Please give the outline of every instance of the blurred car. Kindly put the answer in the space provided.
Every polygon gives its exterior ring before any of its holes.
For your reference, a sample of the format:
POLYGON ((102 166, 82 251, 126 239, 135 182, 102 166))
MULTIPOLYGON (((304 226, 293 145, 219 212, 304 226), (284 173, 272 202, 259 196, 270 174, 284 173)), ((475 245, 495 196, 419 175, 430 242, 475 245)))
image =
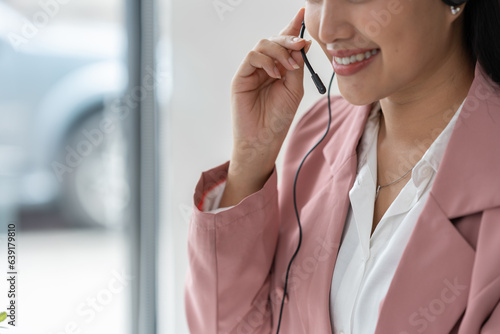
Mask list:
POLYGON ((108 106, 123 95, 127 84, 127 75, 125 63, 125 41, 123 27, 100 24, 64 23, 51 22, 35 37, 26 36, 22 29, 23 25, 29 24, 29 20, 5 4, 0 4, 0 183, 11 185, 9 189, 5 186, 0 197, 14 207, 24 210, 57 205, 64 210, 71 222, 110 226, 119 223, 117 213, 128 201, 129 193, 122 164, 123 143, 120 139, 120 124, 110 124, 108 106), (113 131, 103 132, 102 123, 108 117, 106 130, 114 126, 113 131), (72 161, 70 152, 80 152, 80 159, 72 161), (98 130, 103 134, 100 138, 97 134, 98 130))

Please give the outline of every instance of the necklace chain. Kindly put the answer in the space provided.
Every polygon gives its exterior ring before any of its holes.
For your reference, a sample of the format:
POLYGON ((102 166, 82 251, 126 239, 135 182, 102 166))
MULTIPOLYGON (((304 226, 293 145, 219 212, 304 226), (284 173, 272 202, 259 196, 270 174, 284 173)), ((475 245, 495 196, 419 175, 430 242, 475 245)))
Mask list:
POLYGON ((414 166, 408 170, 405 174, 396 180, 389 183, 385 185, 380 185, 379 183, 376 190, 376 194, 375 198, 376 200, 379 194, 380 189, 387 187, 396 183, 400 181, 411 172, 414 166))

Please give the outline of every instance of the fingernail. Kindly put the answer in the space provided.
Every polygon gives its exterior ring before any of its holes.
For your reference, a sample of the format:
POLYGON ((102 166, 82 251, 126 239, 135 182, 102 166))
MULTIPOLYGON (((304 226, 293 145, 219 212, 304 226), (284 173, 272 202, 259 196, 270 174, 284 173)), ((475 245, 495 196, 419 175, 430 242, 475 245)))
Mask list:
POLYGON ((292 57, 291 56, 288 60, 288 61, 293 68, 295 69, 299 69, 300 67, 292 57))
POLYGON ((281 79, 281 75, 280 72, 276 66, 274 69, 274 73, 275 72, 277 78, 280 79, 281 79))
POLYGON ((298 37, 294 37, 292 40, 292 42, 297 43, 303 41, 304 39, 298 37))

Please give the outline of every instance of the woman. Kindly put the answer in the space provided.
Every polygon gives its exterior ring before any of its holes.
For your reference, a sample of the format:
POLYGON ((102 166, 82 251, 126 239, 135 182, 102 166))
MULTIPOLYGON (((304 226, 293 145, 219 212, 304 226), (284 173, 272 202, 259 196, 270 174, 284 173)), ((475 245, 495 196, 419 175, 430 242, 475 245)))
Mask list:
POLYGON ((195 193, 195 209, 189 232, 190 271, 186 285, 186 307, 191 333, 443 333, 500 333, 500 123, 500 43, 500 8, 498 0, 471 0, 466 3, 432 0, 339 0, 309 1, 279 36, 260 41, 242 63, 232 82, 232 105, 234 142, 232 160, 203 174, 195 193), (306 113, 292 133, 279 176, 274 164, 303 94, 303 63, 299 51, 310 43, 297 37, 304 17, 310 34, 321 46, 335 70, 342 97, 321 100, 306 113), (325 133, 329 103, 332 109, 331 126, 325 137, 304 162, 295 188, 293 182, 302 159, 325 133), (297 223, 294 202, 294 190, 301 227, 297 223), (299 251, 287 269, 299 245, 299 251))

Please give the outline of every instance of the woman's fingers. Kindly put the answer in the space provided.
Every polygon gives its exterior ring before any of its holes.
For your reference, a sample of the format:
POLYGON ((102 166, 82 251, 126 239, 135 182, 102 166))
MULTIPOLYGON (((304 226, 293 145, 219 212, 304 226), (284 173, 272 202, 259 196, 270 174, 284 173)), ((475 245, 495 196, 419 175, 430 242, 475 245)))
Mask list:
POLYGON ((250 66, 243 66, 240 70, 239 76, 245 77, 251 75, 255 72, 255 69, 263 69, 270 77, 277 78, 281 77, 280 73, 275 63, 274 59, 264 54, 260 53, 256 51, 251 51, 247 56, 244 62, 250 66))
POLYGON ((233 132, 235 143, 233 147, 233 158, 231 162, 246 161, 240 165, 245 166, 249 174, 263 174, 258 171, 264 169, 266 173, 274 164, 293 117, 303 96, 303 62, 300 51, 309 47, 310 43, 298 37, 304 15, 304 9, 301 9, 295 17, 281 33, 281 35, 262 40, 245 57, 232 81, 231 88, 231 98, 233 117, 233 132), (275 120, 283 118, 285 114, 284 125, 274 132, 270 141, 266 141, 266 145, 262 145, 260 138, 262 134, 269 138, 269 124, 273 124, 275 120), (250 146, 259 153, 250 166, 247 162, 248 158, 244 148, 250 146))
MULTIPOLYGON (((284 48, 291 51, 299 51, 307 45, 309 41, 306 41, 305 39, 298 37, 294 35, 280 35, 278 36, 273 36, 268 39, 268 41, 275 43, 275 44, 284 48)), ((259 46, 258 44, 257 47, 259 46)))
POLYGON ((290 52, 293 51, 299 51, 308 43, 304 40, 293 36, 278 36, 276 37, 272 37, 269 39, 263 40, 258 43, 254 50, 261 53, 265 54, 281 63, 287 70, 294 70, 299 68, 299 67, 295 60, 291 57, 290 52))
POLYGON ((264 69, 268 75, 274 78, 280 78, 276 75, 275 61, 279 62, 286 70, 293 71, 300 68, 300 66, 296 58, 290 53, 294 51, 299 51, 309 44, 303 39, 292 36, 277 36, 270 39, 264 39, 259 42, 254 49, 247 54, 247 56, 243 62, 238 74, 243 77, 252 75, 256 69, 264 69))
MULTIPOLYGON (((300 33, 304 14, 304 8, 301 8, 294 18, 282 32, 280 35, 259 41, 252 51, 247 54, 235 76, 244 79, 252 77, 252 84, 248 87, 258 85, 269 78, 280 79, 285 77, 285 80, 289 80, 287 86, 299 85, 301 83, 302 71, 295 72, 303 67, 303 62, 300 51, 305 48, 306 53, 312 43, 296 36, 300 33), (258 71, 259 69, 264 71, 258 71)), ((248 82, 236 81, 241 84, 250 84, 248 82)), ((240 84, 236 85, 241 88, 240 84)))

